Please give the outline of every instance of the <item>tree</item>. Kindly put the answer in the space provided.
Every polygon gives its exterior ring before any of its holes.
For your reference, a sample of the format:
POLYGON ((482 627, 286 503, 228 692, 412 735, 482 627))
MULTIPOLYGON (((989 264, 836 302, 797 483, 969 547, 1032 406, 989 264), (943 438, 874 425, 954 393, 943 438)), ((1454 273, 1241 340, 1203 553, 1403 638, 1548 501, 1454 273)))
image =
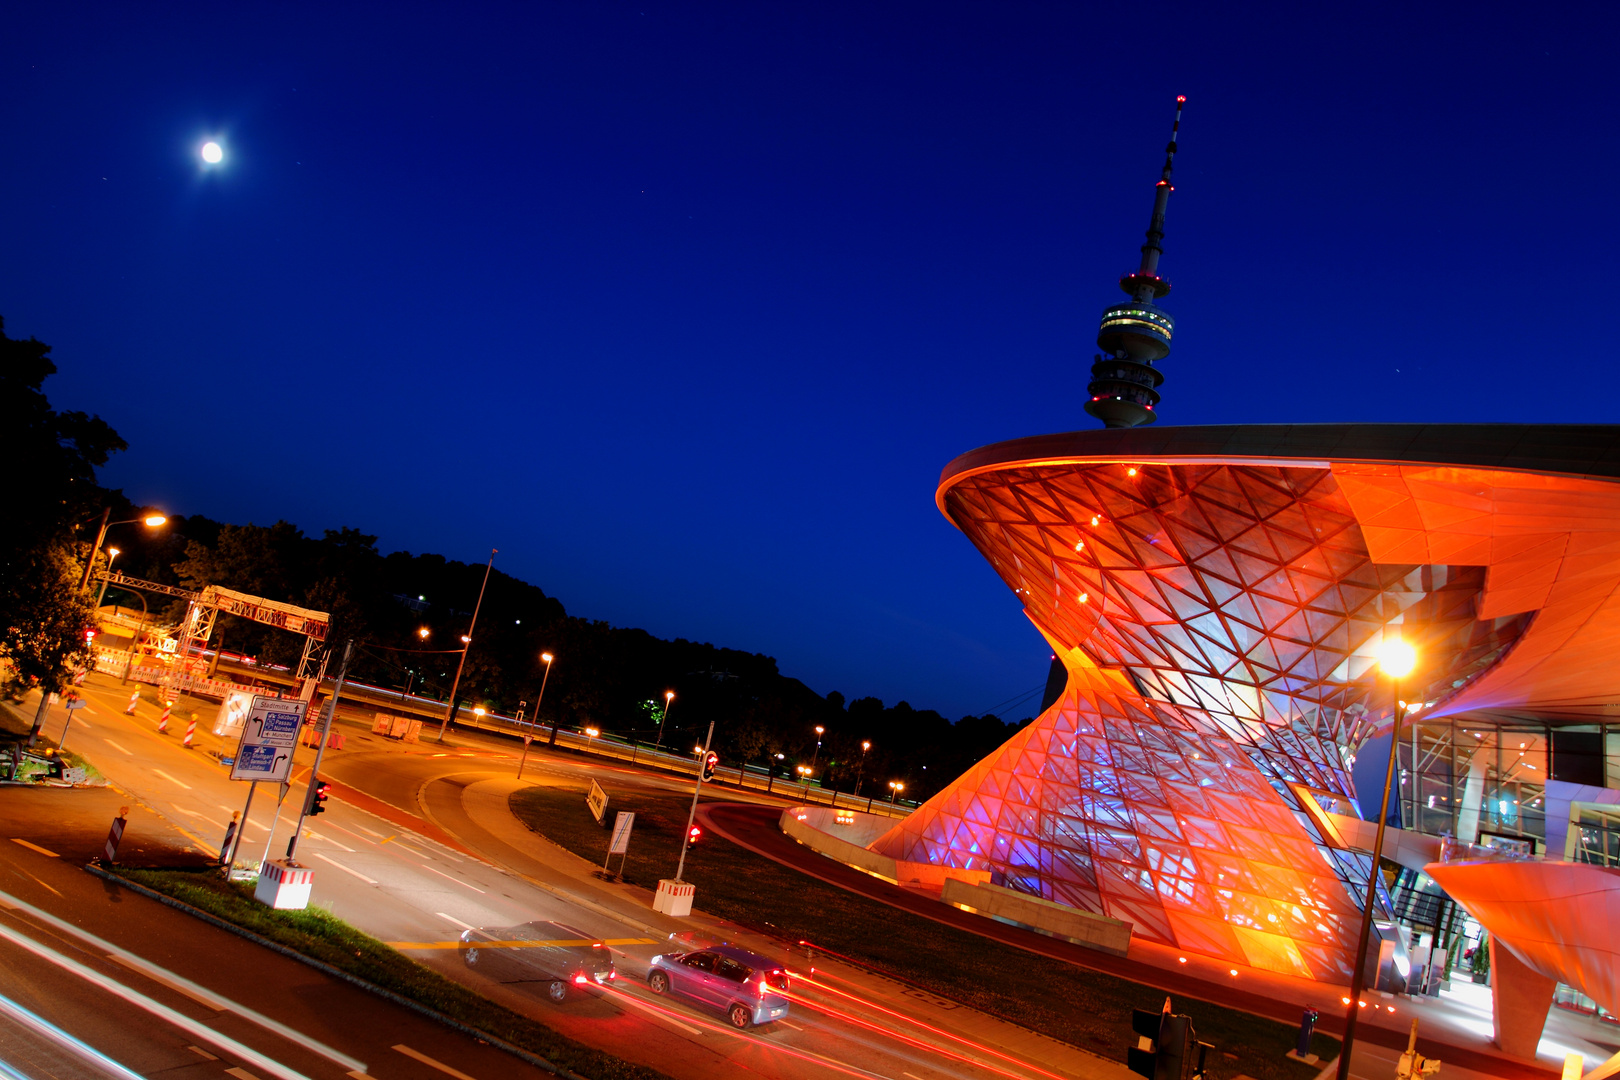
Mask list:
POLYGON ((44 342, 7 338, 0 319, 0 460, 9 464, 4 494, 5 528, 0 531, 0 658, 7 662, 6 691, 15 696, 36 683, 43 693, 35 733, 44 714, 44 696, 59 690, 70 667, 81 662, 87 652, 83 633, 91 624, 89 598, 80 594, 73 550, 74 525, 97 515, 108 495, 96 483, 94 471, 127 445, 107 423, 83 413, 53 411, 41 386, 57 369, 44 342))

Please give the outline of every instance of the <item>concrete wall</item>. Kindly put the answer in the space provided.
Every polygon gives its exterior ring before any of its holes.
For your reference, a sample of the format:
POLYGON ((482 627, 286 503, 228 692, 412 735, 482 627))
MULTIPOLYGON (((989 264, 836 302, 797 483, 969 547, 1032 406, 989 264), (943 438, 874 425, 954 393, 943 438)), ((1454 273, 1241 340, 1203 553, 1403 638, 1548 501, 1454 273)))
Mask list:
POLYGON ((1126 956, 1133 926, 1128 922, 1086 912, 1082 910, 990 884, 974 884, 959 880, 947 880, 943 883, 942 900, 959 908, 1080 945, 1119 956, 1126 956))
POLYGON ((797 821, 814 829, 864 848, 894 825, 896 819, 885 816, 823 806, 798 806, 790 809, 784 816, 784 822, 789 814, 797 821))
MULTIPOLYGON (((794 807, 783 811, 779 825, 786 835, 833 859, 897 884, 901 878, 895 859, 869 851, 855 839, 847 839, 815 826, 819 820, 829 828, 840 827, 832 824, 833 812, 830 808, 794 807)), ((852 837, 858 838, 863 834, 859 828, 852 828, 852 837)), ((892 822, 885 822, 877 835, 892 822)))

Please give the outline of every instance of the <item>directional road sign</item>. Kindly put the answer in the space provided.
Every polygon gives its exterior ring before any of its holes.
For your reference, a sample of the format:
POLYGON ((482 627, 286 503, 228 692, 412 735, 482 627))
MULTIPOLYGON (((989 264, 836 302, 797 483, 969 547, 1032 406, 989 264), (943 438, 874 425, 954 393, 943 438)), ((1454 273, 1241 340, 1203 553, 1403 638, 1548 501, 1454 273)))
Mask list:
POLYGON ((298 734, 303 722, 307 703, 297 699, 255 696, 245 719, 241 741, 232 766, 231 776, 232 780, 286 782, 289 777, 298 734))

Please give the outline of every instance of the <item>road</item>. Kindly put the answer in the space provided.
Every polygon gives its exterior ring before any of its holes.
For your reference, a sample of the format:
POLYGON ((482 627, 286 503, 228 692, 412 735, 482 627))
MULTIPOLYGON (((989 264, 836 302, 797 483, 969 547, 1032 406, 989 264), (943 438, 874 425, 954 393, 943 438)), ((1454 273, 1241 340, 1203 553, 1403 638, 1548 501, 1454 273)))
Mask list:
MULTIPOLYGON (((674 932, 696 932, 699 940, 725 938, 767 952, 776 944, 708 920, 669 920, 649 910, 646 894, 596 881, 584 863, 522 828, 505 805, 520 784, 577 779, 582 770, 630 768, 533 753, 525 781, 514 778, 516 759, 508 749, 455 742, 404 747, 351 730, 347 749, 327 752, 325 772, 337 782, 336 796, 300 843, 299 860, 316 869, 315 902, 451 977, 578 1040, 686 1080, 738 1069, 794 1080, 836 1076, 953 1080, 986 1077, 1126 1080, 1123 1066, 859 971, 818 963, 814 975, 795 964, 795 1005, 787 1020, 739 1033, 719 1016, 650 995, 642 982, 648 962, 674 932), (611 944, 624 978, 609 989, 554 1006, 531 984, 497 984, 464 965, 452 943, 464 927, 506 927, 537 920, 554 921, 611 944)), ((214 853, 231 812, 240 809, 247 786, 230 782, 203 735, 194 751, 178 746, 178 731, 156 735, 156 711, 143 704, 132 718, 122 714, 128 695, 107 677, 92 676, 67 741, 101 770, 127 799, 150 809, 193 858, 214 853)), ((278 855, 285 844, 300 784, 275 825, 274 787, 263 786, 244 830, 244 849, 255 863, 267 846, 278 855)), ((33 823, 32 843, 72 833, 80 858, 100 842, 111 814, 107 803, 86 816, 62 813, 33 823)), ((0 794, 0 821, 12 801, 48 793, 10 788, 0 794)), ((643 784, 682 787, 674 778, 638 772, 643 784)), ((125 896, 123 908, 158 905, 125 896)), ((298 763, 304 771, 314 751, 302 750, 298 763)))
MULTIPOLYGON (((18 844, 8 835, 0 855, 0 1060, 31 1080, 165 1075, 192 1080, 336 1080, 364 1076, 387 1080, 444 1080, 446 1075, 486 1080, 550 1075, 456 1031, 236 936, 97 879, 80 868, 81 845, 18 844)), ((24 833, 50 843, 69 837, 74 819, 110 820, 119 801, 116 792, 31 790, 0 790, 0 813, 10 834, 24 833)), ((144 828, 155 851, 170 840, 148 821, 144 828)))

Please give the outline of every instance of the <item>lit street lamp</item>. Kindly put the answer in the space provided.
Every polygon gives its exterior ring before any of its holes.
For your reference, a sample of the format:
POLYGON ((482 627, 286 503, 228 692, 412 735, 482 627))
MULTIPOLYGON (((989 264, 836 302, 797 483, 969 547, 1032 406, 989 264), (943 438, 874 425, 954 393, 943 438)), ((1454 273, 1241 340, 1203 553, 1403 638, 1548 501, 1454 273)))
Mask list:
POLYGON ((655 748, 661 748, 661 743, 664 730, 664 724, 670 704, 675 696, 674 691, 666 691, 665 698, 665 703, 660 720, 659 733, 655 744, 655 748))
POLYGON ((897 805, 896 801, 899 793, 904 790, 904 784, 897 781, 892 781, 887 784, 891 791, 891 805, 897 805))
MULTIPOLYGON (((103 603, 109 582, 104 579, 97 598, 94 610, 99 611, 103 603)), ((119 548, 109 547, 108 549, 109 556, 107 566, 107 573, 111 573, 112 563, 121 552, 119 548)))
POLYGON ((862 749, 862 757, 859 764, 857 778, 857 782, 854 789, 854 795, 858 798, 862 778, 864 771, 864 764, 866 757, 871 745, 870 741, 863 741, 861 745, 862 749))
POLYGON ((474 723, 475 727, 478 727, 481 720, 486 715, 487 711, 484 707, 479 706, 474 708, 475 719, 474 723))
POLYGON ((1365 968, 1376 900, 1382 850, 1389 807, 1389 794, 1395 775, 1402 722, 1408 706, 1401 700, 1400 683, 1417 665, 1417 654, 1413 646, 1400 637, 1385 638, 1379 649, 1378 667, 1391 678, 1394 715, 1388 766, 1383 784, 1383 793, 1374 842, 1360 929, 1357 959, 1352 975, 1345 1025, 1336 1080, 1347 1080, 1361 996, 1365 987, 1365 968))
POLYGON ((811 765, 812 772, 819 758, 819 751, 825 730, 825 726, 817 725, 814 730, 817 736, 816 746, 811 765))
POLYGON ((492 568, 494 555, 498 553, 498 549, 492 549, 491 553, 467 634, 462 636, 463 646, 450 693, 446 713, 442 721, 437 741, 442 743, 449 722, 453 719, 458 704, 457 693, 476 624, 482 601, 492 568))
POLYGON ((141 518, 131 519, 109 522, 110 507, 103 511, 96 539, 87 559, 79 587, 81 592, 87 589, 94 564, 95 557, 99 553, 109 528, 119 525, 140 522, 152 528, 164 525, 168 519, 163 514, 151 514, 141 518))

